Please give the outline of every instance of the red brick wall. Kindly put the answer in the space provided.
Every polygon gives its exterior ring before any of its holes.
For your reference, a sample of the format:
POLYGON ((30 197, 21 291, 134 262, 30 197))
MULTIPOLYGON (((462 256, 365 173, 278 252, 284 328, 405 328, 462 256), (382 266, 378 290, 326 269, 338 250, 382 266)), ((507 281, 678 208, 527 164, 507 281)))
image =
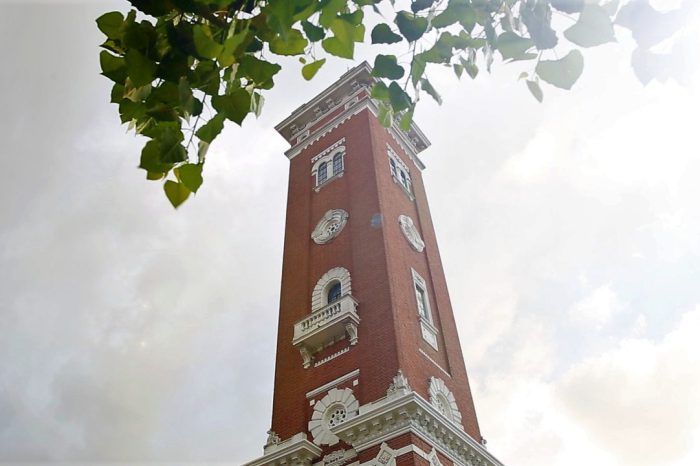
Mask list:
MULTIPOLYGON (((480 436, 439 254, 420 172, 369 110, 364 110, 306 148, 291 160, 278 336, 272 428, 283 440, 306 429, 310 411, 306 393, 355 369, 360 368, 359 385, 353 388, 357 399, 363 404, 382 398, 399 368, 403 369, 413 389, 428 399, 428 379, 431 375, 443 379, 457 399, 467 433, 479 441, 480 436), (361 321, 358 329, 359 343, 348 352, 320 366, 304 369, 298 350, 292 346, 293 324, 311 313, 311 295, 316 282, 330 269, 339 266, 347 268, 352 276, 352 293, 359 303, 358 311, 361 321), (344 175, 329 182, 315 193, 311 159, 344 136, 346 149, 344 175), (422 340, 411 272, 411 266, 426 280, 435 327, 439 329, 438 352, 422 340), (348 222, 341 234, 327 245, 317 245, 310 239, 310 234, 324 213, 331 208, 342 208, 349 213, 348 222), (386 148, 389 143, 410 169, 415 201, 411 201, 391 177, 386 148), (427 245, 422 253, 415 252, 400 232, 398 214, 410 215, 427 245), (374 214, 382 214, 382 227, 373 227, 370 223, 374 214), (418 350, 420 348, 451 375, 446 375, 418 350)), ((340 348, 347 343, 341 342, 333 346, 340 348)))

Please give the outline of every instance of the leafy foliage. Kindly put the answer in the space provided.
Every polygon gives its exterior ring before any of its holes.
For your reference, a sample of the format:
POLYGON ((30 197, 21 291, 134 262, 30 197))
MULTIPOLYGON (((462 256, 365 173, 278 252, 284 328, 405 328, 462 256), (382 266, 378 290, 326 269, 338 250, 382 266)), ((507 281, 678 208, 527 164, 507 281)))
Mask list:
POLYGON ((681 9, 664 13, 658 12, 645 0, 629 0, 621 6, 618 0, 416 0, 400 2, 376 0, 129 0, 133 8, 126 16, 119 12, 109 12, 97 18, 97 25, 106 37, 99 57, 103 75, 114 82, 110 100, 118 106, 121 121, 147 140, 141 153, 140 165, 149 180, 161 180, 167 198, 176 208, 200 188, 207 150, 223 129, 226 120, 241 125, 249 113, 260 114, 264 91, 274 87, 274 79, 281 68, 275 56, 300 56, 302 77, 310 81, 327 61, 325 54, 347 59, 354 58, 355 44, 366 40, 367 13, 383 13, 369 35, 371 43, 406 47, 403 55, 388 54, 387 46, 375 57, 373 75, 378 79, 371 94, 378 102, 383 125, 397 124, 404 129, 409 127, 415 106, 424 92, 441 104, 441 96, 426 76, 432 65, 450 67, 457 77, 476 78, 481 67, 490 71, 496 51, 504 61, 533 61, 532 72, 523 74, 527 88, 539 102, 545 98, 539 82, 570 90, 583 71, 584 59, 577 47, 591 47, 615 41, 614 25, 629 29, 640 47, 632 55, 632 66, 642 82, 668 77, 668 57, 651 49, 680 30, 688 11, 696 2, 687 0, 681 9))

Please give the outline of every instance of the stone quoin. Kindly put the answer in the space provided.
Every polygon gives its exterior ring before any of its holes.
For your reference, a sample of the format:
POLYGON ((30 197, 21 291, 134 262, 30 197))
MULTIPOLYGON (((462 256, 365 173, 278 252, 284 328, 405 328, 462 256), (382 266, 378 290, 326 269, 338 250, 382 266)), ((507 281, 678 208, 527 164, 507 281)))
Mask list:
POLYGON ((286 152, 290 165, 272 421, 262 456, 246 466, 478 466, 502 466, 485 448, 476 416, 421 173, 425 167, 418 156, 430 143, 414 123, 408 131, 383 127, 377 117, 378 108, 370 93, 374 79, 368 64, 362 62, 275 127, 292 147, 286 152))

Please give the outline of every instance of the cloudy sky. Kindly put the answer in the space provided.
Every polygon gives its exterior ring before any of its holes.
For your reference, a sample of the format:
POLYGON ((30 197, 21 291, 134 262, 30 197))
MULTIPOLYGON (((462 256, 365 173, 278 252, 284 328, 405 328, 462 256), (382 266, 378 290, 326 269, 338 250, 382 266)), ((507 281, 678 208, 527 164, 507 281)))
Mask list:
MULTIPOLYGON (((312 83, 304 83, 296 65, 280 74, 261 118, 228 127, 210 151, 202 190, 176 212, 169 206, 158 183, 146 182, 137 165, 141 142, 119 124, 116 108, 108 102, 110 82, 99 75, 97 15, 126 5, 121 1, 0 1, 0 87, 4 110, 0 115, 0 331, 0 462, 220 462, 236 465, 260 456, 270 418, 288 161, 282 154, 287 145, 272 127, 353 64, 338 61, 324 68, 312 83)), ((425 100, 416 120, 434 144, 424 154, 426 183, 481 426, 491 451, 507 465, 687 466, 700 464, 700 152, 697 141, 700 76, 685 88, 672 83, 641 86, 630 71, 628 40, 620 33, 621 43, 586 53, 586 72, 570 93, 545 88, 545 104, 538 104, 516 78, 521 68, 499 65, 492 76, 460 82, 436 69, 431 76, 446 102, 441 108, 425 100)))

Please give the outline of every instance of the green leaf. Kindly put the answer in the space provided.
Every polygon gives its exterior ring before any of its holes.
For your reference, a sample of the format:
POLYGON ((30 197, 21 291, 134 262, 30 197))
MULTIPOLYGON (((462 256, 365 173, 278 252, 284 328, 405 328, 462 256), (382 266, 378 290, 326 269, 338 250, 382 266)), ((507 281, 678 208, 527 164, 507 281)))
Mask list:
POLYGON ((412 102, 410 96, 403 90, 399 84, 395 82, 391 82, 389 86, 389 99, 394 112, 399 112, 403 110, 407 109, 411 106, 412 102))
POLYGON ((329 28, 333 21, 333 20, 337 18, 337 14, 343 10, 347 7, 347 0, 328 0, 321 3, 321 11, 319 17, 319 24, 324 27, 329 28))
POLYGON ((584 8, 586 0, 550 0, 551 5, 556 9, 563 12, 571 14, 573 13, 580 12, 584 8))
POLYGON ((332 37, 322 40, 322 46, 325 51, 337 57, 352 59, 354 55, 354 42, 345 42, 340 40, 336 37, 332 37))
POLYGON ((436 0, 413 0, 411 5, 411 9, 414 13, 418 13, 420 11, 428 8, 434 4, 436 0))
POLYGON ((122 34, 121 28, 124 21, 123 15, 119 12, 114 11, 103 14, 99 18, 95 19, 98 27, 109 39, 119 39, 122 34))
POLYGON ((386 104, 379 105, 378 118, 381 124, 385 127, 391 127, 393 123, 393 115, 394 113, 391 106, 386 104))
POLYGON ((469 76, 474 80, 478 74, 479 70, 475 62, 475 54, 473 50, 470 50, 469 56, 467 60, 460 56, 460 62, 469 76))
POLYGON ((238 73, 250 79, 255 83, 257 87, 264 89, 269 89, 273 87, 274 83, 272 77, 282 69, 280 65, 261 60, 251 55, 245 55, 239 59, 238 73))
POLYGON ((127 71, 130 78, 134 85, 138 87, 151 83, 156 78, 156 64, 135 49, 129 49, 126 54, 125 58, 127 71))
POLYGON ((382 77, 394 80, 400 79, 405 75, 405 69, 397 64, 397 58, 393 55, 380 55, 382 54, 376 56, 372 73, 373 76, 378 77, 382 77))
POLYGON ((275 37, 269 44, 271 52, 280 55, 298 55, 303 54, 308 42, 299 30, 295 29, 290 29, 287 34, 285 39, 280 36, 275 37))
POLYGON ((564 89, 570 89, 580 76, 583 70, 584 62, 583 56, 579 50, 573 50, 560 60, 549 60, 539 62, 535 70, 538 76, 545 81, 557 87, 564 89))
POLYGON ((316 42, 322 40, 325 36, 325 30, 321 27, 315 25, 307 21, 303 21, 301 24, 305 34, 309 41, 316 42))
POLYGON ((389 100, 389 90, 385 83, 381 81, 377 81, 373 86, 371 92, 371 96, 376 99, 381 100, 389 100))
POLYGON ((477 17, 477 13, 474 7, 465 2, 455 1, 451 1, 443 12, 439 14, 431 21, 431 25, 436 28, 443 28, 458 22, 463 26, 466 31, 471 32, 476 24, 477 17))
POLYGON ((412 83, 415 88, 419 80, 423 76, 426 66, 426 62, 422 54, 418 54, 420 55, 415 55, 412 61, 411 66, 411 77, 412 83))
POLYGON ((265 100, 261 93, 254 91, 251 95, 251 108, 250 106, 251 111, 256 117, 256 118, 260 116, 265 100))
POLYGON ((215 116, 210 119, 207 123, 202 126, 197 130, 196 135, 199 139, 206 142, 210 144, 218 135, 222 130, 224 126, 225 114, 221 113, 217 113, 215 116))
POLYGON ((416 41, 418 39, 426 32, 428 25, 428 20, 425 18, 420 16, 416 16, 406 11, 401 11, 397 13, 394 21, 397 25, 402 35, 410 42, 416 41))
POLYGON ((127 68, 125 59, 121 57, 117 57, 104 50, 100 52, 100 63, 103 75, 117 83, 124 83, 127 77, 127 68))
POLYGON ((410 129, 411 124, 413 120, 414 108, 411 108, 411 109, 403 114, 400 120, 399 125, 400 129, 404 131, 409 131, 410 129))
POLYGON ((556 33, 551 26, 551 10, 547 2, 542 0, 527 2, 527 6, 521 7, 521 20, 525 25, 529 34, 538 50, 550 49, 556 47, 558 40, 556 33))
POLYGON ((577 23, 564 31, 564 36, 570 41, 582 47, 591 47, 614 41, 615 39, 613 25, 607 12, 600 6, 593 4, 587 4, 580 14, 577 23))
POLYGON ((178 129, 168 125, 161 133, 159 138, 160 146, 160 158, 163 163, 177 163, 185 161, 187 158, 187 153, 181 142, 184 138, 182 132, 178 129))
POLYGON ((306 64, 302 69, 302 75, 307 81, 312 79, 318 71, 326 61, 325 58, 306 64))
POLYGON ((167 180, 164 185, 164 190, 167 197, 173 206, 175 208, 179 207, 183 202, 185 202, 191 193, 191 191, 182 183, 176 182, 171 180, 167 180))
POLYGON ((182 76, 179 81, 178 85, 179 103, 180 108, 183 110, 185 116, 187 117, 195 114, 197 107, 197 100, 193 95, 191 86, 186 77, 182 76))
POLYGON ((512 32, 504 32, 497 38, 496 45, 497 50, 500 52, 504 60, 524 58, 523 57, 529 48, 530 49, 534 44, 531 39, 524 38, 512 32))
POLYGON ((373 44, 382 43, 390 44, 400 42, 404 39, 401 36, 393 32, 388 24, 380 23, 374 27, 371 33, 371 40, 373 44))
POLYGON ((222 51, 223 45, 215 41, 212 35, 211 29, 206 25, 195 25, 193 28, 193 38, 195 47, 198 54, 202 57, 211 59, 215 59, 222 51))
POLYGON ((364 34, 364 29, 363 25, 355 26, 347 18, 339 17, 330 22, 330 29, 335 33, 333 37, 327 38, 322 41, 322 46, 328 53, 343 58, 353 58, 354 52, 354 43, 362 38, 364 34))
POLYGON ((110 103, 120 103, 124 99, 125 91, 125 86, 116 82, 112 88, 110 96, 110 103))
POLYGON ((250 111, 251 105, 251 98, 249 92, 244 89, 237 89, 230 94, 212 97, 212 106, 219 112, 223 112, 229 120, 233 121, 240 125, 241 125, 244 119, 250 111))
POLYGON ((650 5, 648 0, 639 0, 632 2, 628 2, 620 9, 615 19, 615 23, 632 31, 632 36, 640 47, 647 49, 670 37, 680 29, 683 21, 687 19, 689 15, 682 10, 684 9, 690 11, 690 4, 696 4, 697 0, 688 1, 684 2, 689 6, 680 9, 672 10, 662 13, 650 5))
POLYGON ((185 164, 175 168, 174 172, 179 181, 190 191, 196 193, 203 182, 202 173, 203 165, 199 164, 185 164))
POLYGON ((535 80, 526 80, 526 84, 528 88, 531 93, 539 102, 543 102, 543 93, 540 87, 538 82, 535 80))
POLYGON ((122 89, 122 97, 130 100, 134 102, 140 102, 146 99, 150 94, 152 90, 152 86, 149 84, 139 87, 135 87, 132 82, 131 79, 127 78, 125 84, 122 89))
MULTIPOLYGON (((247 26, 244 29, 234 33, 230 32, 222 47, 221 51, 217 57, 217 60, 222 67, 227 67, 232 65, 236 60, 238 53, 238 49, 242 47, 246 43, 251 42, 254 36, 247 26)), ((231 27, 231 31, 235 30, 231 27)))
POLYGON ((442 105, 442 100, 439 94, 432 85, 426 78, 422 78, 420 81, 422 89, 428 93, 438 104, 442 105))
POLYGON ((160 143, 156 140, 150 140, 145 145, 141 153, 139 168, 146 170, 150 173, 160 173, 161 175, 167 173, 172 168, 173 164, 169 163, 165 163, 161 161, 160 152, 161 154, 160 143))

